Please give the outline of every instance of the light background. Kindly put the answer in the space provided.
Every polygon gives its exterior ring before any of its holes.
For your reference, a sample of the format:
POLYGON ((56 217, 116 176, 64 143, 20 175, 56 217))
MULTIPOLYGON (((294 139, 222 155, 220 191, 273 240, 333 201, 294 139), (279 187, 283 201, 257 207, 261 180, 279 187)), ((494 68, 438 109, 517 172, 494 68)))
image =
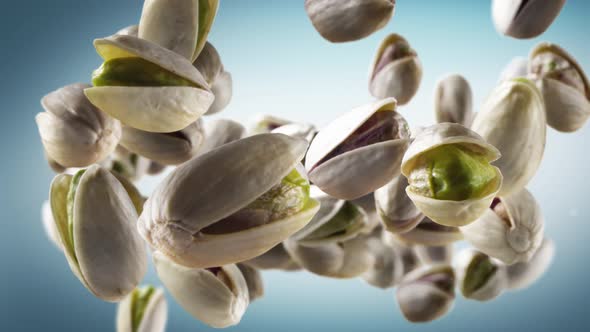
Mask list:
MULTIPOLYGON (((234 77, 234 98, 222 116, 244 121, 257 113, 270 113, 295 120, 311 121, 321 126, 345 111, 371 100, 367 90, 366 75, 374 52, 381 39, 389 32, 401 32, 418 52, 424 67, 424 75, 420 91, 410 104, 400 110, 413 127, 433 123, 432 95, 435 81, 446 73, 459 72, 472 83, 476 109, 495 85, 500 70, 514 55, 524 56, 540 40, 557 42, 577 57, 583 67, 590 71, 588 20, 590 16, 590 1, 570 0, 551 28, 539 39, 520 41, 498 36, 491 23, 489 0, 433 1, 399 0, 394 17, 384 29, 360 42, 334 45, 320 38, 306 17, 302 1, 223 0, 210 39, 220 52, 226 68, 234 77)), ((53 174, 45 163, 34 117, 41 109, 39 101, 44 94, 72 82, 89 81, 91 72, 101 63, 92 46, 92 39, 108 35, 139 20, 142 1, 86 1, 64 0, 40 1, 3 1, 0 13, 1 136, 0 209, 0 331, 114 331, 115 305, 98 301, 84 289, 69 270, 64 257, 46 239, 40 220, 40 205, 46 198, 53 174)), ((533 287, 522 292, 505 294, 491 303, 468 302, 458 297, 453 311, 441 320, 427 325, 410 325, 404 321, 394 300, 394 292, 373 289, 359 280, 330 280, 303 273, 264 272, 266 297, 250 306, 240 325, 229 330, 236 331, 397 331, 413 329, 420 331, 519 331, 538 330, 581 331, 590 329, 590 292, 588 287, 590 240, 588 197, 590 192, 588 175, 590 127, 586 127, 574 134, 561 134, 549 129, 545 158, 539 171, 529 187, 541 204, 546 220, 546 233, 557 242, 557 258, 549 272, 533 287)), ((168 331, 208 331, 205 326, 192 318, 168 297, 170 306, 168 331)), ((151 267, 145 282, 158 282, 151 267)))

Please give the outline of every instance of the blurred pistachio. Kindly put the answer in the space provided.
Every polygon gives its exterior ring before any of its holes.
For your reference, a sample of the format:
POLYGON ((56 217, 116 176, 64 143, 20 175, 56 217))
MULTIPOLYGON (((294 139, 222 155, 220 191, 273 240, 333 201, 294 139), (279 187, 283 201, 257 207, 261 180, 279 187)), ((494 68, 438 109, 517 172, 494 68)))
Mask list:
POLYGON ((512 37, 520 39, 527 39, 536 37, 544 33, 559 14, 566 0, 553 0, 549 1, 545 0, 492 0, 492 17, 496 30, 500 33, 512 37))
POLYGON ((451 244, 455 242, 463 240, 463 236, 459 228, 457 227, 441 225, 433 221, 428 217, 424 217, 420 223, 413 229, 407 232, 395 234, 396 237, 403 242, 416 245, 437 246, 441 246, 451 244))
POLYGON ((512 290, 516 290, 528 288, 530 286, 540 279, 550 266, 553 260, 555 253, 555 244, 551 239, 545 238, 531 259, 527 262, 520 262, 507 266, 508 288, 512 290))
POLYGON ((207 119, 204 123, 203 128, 205 137, 198 154, 203 154, 227 143, 240 139, 245 136, 245 128, 239 123, 235 121, 227 119, 219 119, 209 120, 207 119))
POLYGON ((472 95, 472 91, 468 81, 462 76, 458 74, 455 74, 446 76, 437 82, 435 90, 434 104, 436 118, 438 123, 442 123, 446 122, 457 123, 469 127, 473 119, 472 95))
POLYGON ((94 40, 94 45, 97 52, 105 61, 93 74, 93 87, 85 89, 84 93, 94 105, 129 127, 152 132, 172 132, 181 130, 194 122, 209 109, 215 98, 203 77, 190 61, 174 52, 150 42, 130 35, 114 35, 109 37, 94 40))
POLYGON ((168 306, 162 289, 151 286, 143 286, 145 287, 135 289, 120 302, 118 306, 116 324, 117 332, 164 332, 168 314, 168 306))
POLYGON ((455 285, 455 275, 453 269, 448 265, 435 265, 433 266, 425 266, 415 270, 406 275, 397 289, 396 296, 398 304, 402 313, 407 320, 411 322, 427 322, 439 318, 448 312, 452 307, 454 301, 455 295, 454 289, 455 285))
POLYGON ((400 35, 396 34, 390 34, 381 43, 377 51, 370 71, 369 86, 369 90, 372 95, 377 98, 386 98, 391 97, 395 98, 400 106, 408 103, 417 92, 421 82, 422 76, 422 66, 415 50, 412 49, 406 39, 400 35))
POLYGON ((306 123, 289 123, 276 128, 271 131, 273 133, 279 133, 284 134, 288 136, 304 139, 310 143, 317 134, 318 130, 314 125, 306 123))
POLYGON ((590 116, 590 84, 585 73, 574 57, 557 45, 549 43, 539 43, 532 51, 529 57, 529 74, 539 88, 544 98, 547 124, 558 131, 565 132, 573 132, 581 128, 586 122, 590 116))
POLYGON ((251 124, 248 130, 248 136, 265 133, 269 133, 278 128, 285 125, 290 124, 295 122, 289 120, 278 117, 271 115, 262 114, 258 114, 251 122, 251 124))
POLYGON ((146 171, 147 174, 150 175, 154 176, 159 174, 161 173, 165 170, 167 166, 154 161, 150 161, 149 165, 146 171))
POLYGON ((493 163, 501 170, 503 180, 498 196, 503 196, 523 189, 534 176, 542 160, 545 148, 546 136, 546 122, 543 98, 533 83, 525 79, 520 78, 512 80, 505 81, 495 88, 478 113, 472 125, 472 130, 479 134, 490 144, 496 147, 503 157, 493 163))
POLYGON ((211 88, 212 93, 215 95, 215 100, 205 115, 209 115, 217 113, 223 110, 229 103, 232 97, 233 86, 232 81, 232 77, 230 73, 225 71, 218 52, 213 45, 208 42, 206 42, 205 46, 197 59, 192 64, 200 71, 211 88))
POLYGON ((288 271, 300 270, 301 268, 292 258, 286 250, 283 243, 279 243, 268 251, 259 256, 253 258, 242 263, 250 266, 257 269, 264 270, 269 270, 274 269, 288 271))
POLYGON ((246 281, 239 268, 233 264, 203 269, 199 268, 190 268, 176 264, 165 255, 156 250, 153 254, 155 268, 160 279, 166 288, 179 305, 190 314, 204 323, 215 328, 223 328, 235 325, 239 323, 249 304, 249 293, 246 281))
POLYGON ((416 207, 406 193, 405 189, 408 185, 407 178, 400 174, 384 186, 376 190, 374 194, 377 212, 381 222, 388 231, 394 233, 402 233, 410 231, 418 225, 423 220, 424 216, 416 207))
POLYGON ((249 295, 249 299, 250 303, 264 296, 264 286, 261 273, 256 269, 247 264, 239 263, 235 265, 239 268, 239 269, 243 276, 247 285, 249 295))
POLYGON ((147 159, 129 151, 121 145, 118 145, 115 151, 105 160, 100 164, 115 174, 118 174, 126 178, 131 181, 139 181, 147 172, 150 166, 150 161, 147 159))
POLYGON ((448 123, 443 123, 428 127, 418 134, 406 153, 402 162, 401 172, 408 178, 409 185, 406 189, 407 194, 421 212, 437 223, 447 226, 455 227, 469 224, 479 217, 488 208, 501 186, 502 182, 502 175, 499 169, 489 164, 500 157, 499 151, 475 132, 458 124, 448 123))
POLYGON ((58 170, 69 167, 85 167, 101 161, 114 151, 121 137, 121 126, 118 120, 113 119, 91 104, 84 94, 84 89, 91 86, 81 83, 76 83, 59 89, 50 93, 42 98, 41 103, 45 111, 36 115, 37 126, 50 164, 62 166, 53 168, 58 170))
POLYGON ((45 152, 44 154, 48 164, 53 171, 58 174, 66 172, 67 168, 61 165, 57 162, 49 157, 46 151, 45 152))
POLYGON ((393 15, 395 4, 395 0, 305 0, 305 10, 311 22, 320 35, 327 40, 333 43, 355 41, 364 38, 381 29, 387 24, 393 15))
POLYGON ((452 244, 445 245, 435 246, 422 245, 418 245, 414 246, 414 250, 416 254, 420 260, 424 265, 445 264, 451 264, 452 262, 454 249, 452 244))
POLYGON ((498 84, 502 83, 502 82, 528 76, 528 58, 519 56, 513 58, 504 68, 501 73, 498 80, 498 84))
POLYGON ((419 258, 415 249, 416 246, 405 243, 401 241, 393 234, 389 232, 383 232, 382 235, 383 242, 387 245, 393 247, 400 257, 403 269, 402 276, 406 275, 412 271, 423 265, 419 258))
POLYGON ((96 296, 106 301, 115 302, 120 300, 132 291, 144 276, 147 266, 145 246, 136 230, 137 212, 123 185, 108 171, 94 164, 86 170, 81 170, 73 176, 65 174, 57 175, 52 182, 50 193, 50 202, 53 215, 67 261, 72 271, 85 287, 96 296))
POLYGON ((501 262, 482 253, 471 249, 464 249, 458 254, 455 266, 455 270, 457 274, 458 285, 462 293, 465 298, 480 301, 488 301, 497 297, 506 289, 508 280, 506 273, 506 267, 501 262))
POLYGON ((542 243, 544 232, 544 222, 540 207, 533 196, 525 188, 508 196, 497 197, 481 217, 469 225, 460 228, 466 240, 478 250, 507 264, 513 264, 519 262, 526 262, 530 260, 542 243))
POLYGON ((384 289, 394 287, 403 275, 404 269, 402 258, 399 254, 398 251, 384 241, 382 233, 386 231, 381 227, 376 227, 367 241, 368 246, 374 258, 373 265, 365 272, 361 276, 362 279, 373 286, 384 289))
POLYGON ((410 142, 410 134, 406 120, 396 110, 396 101, 392 97, 358 107, 336 119, 321 130, 312 141, 306 156, 305 164, 312 182, 325 192, 337 198, 349 200, 358 198, 376 190, 384 185, 399 174, 402 157, 410 142))
POLYGON ((138 35, 138 31, 139 27, 138 25, 131 25, 117 31, 116 34, 121 35, 129 35, 135 37, 139 36, 138 35))
POLYGON ((49 201, 44 201, 42 205, 41 211, 42 223, 46 234, 48 238, 58 249, 63 251, 63 246, 61 242, 60 236, 55 222, 53 216, 51 208, 49 201))
POLYGON ((180 165, 162 181, 147 201, 138 223, 139 232, 149 244, 179 264, 191 267, 211 267, 244 261, 258 256, 269 250, 306 225, 319 209, 319 202, 309 197, 309 184, 304 170, 299 163, 305 152, 307 142, 280 134, 261 134, 229 143, 180 165))
POLYGON ((219 4, 219 0, 145 0, 139 26, 138 37, 144 39, 168 49, 192 61, 198 57, 201 51, 205 46, 206 40, 215 18, 219 4))

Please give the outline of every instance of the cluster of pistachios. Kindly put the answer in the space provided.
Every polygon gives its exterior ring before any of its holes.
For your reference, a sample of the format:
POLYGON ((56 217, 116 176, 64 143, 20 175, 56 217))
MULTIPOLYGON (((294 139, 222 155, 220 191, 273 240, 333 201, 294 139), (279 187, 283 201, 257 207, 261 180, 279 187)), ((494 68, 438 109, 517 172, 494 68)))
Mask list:
MULTIPOLYGON (((446 314, 453 306, 456 288, 465 298, 486 302, 509 290, 527 288, 546 272, 555 254, 554 243, 545 236, 543 214, 533 195, 526 188, 542 162, 548 125, 563 132, 579 130, 590 115, 590 83, 574 58, 555 44, 542 43, 533 50, 529 59, 516 59, 502 73, 498 84, 475 115, 470 84, 458 73, 439 80, 434 91, 436 124, 411 131, 399 108, 410 102, 421 84, 422 64, 406 39, 397 34, 388 35, 378 49, 369 75, 369 90, 376 100, 355 108, 322 127, 269 115, 259 116, 249 130, 234 120, 205 118, 224 109, 232 97, 232 80, 214 46, 207 41, 219 4, 216 0, 145 0, 139 26, 131 26, 93 42, 104 63, 92 75, 92 85, 72 84, 50 93, 41 100, 45 111, 36 117, 45 154, 56 175, 42 209, 43 224, 50 240, 62 251, 73 274, 96 298, 119 303, 116 322, 118 332, 164 332, 168 314, 165 290, 190 314, 212 327, 222 328, 238 324, 251 303, 265 294, 260 270, 304 271, 329 278, 358 278, 381 290, 397 287, 395 298, 404 317, 411 322, 429 322, 446 314), (147 197, 135 187, 144 176, 159 174, 167 167, 173 168, 147 197), (139 287, 148 267, 147 243, 163 288, 139 287), (463 240, 472 246, 454 255, 454 245, 463 240)), ((395 0, 355 1, 307 0, 304 5, 315 28, 329 41, 340 42, 361 39, 382 27, 392 15, 395 0)), ((524 39, 543 32, 555 17, 564 2, 517 1, 493 1, 494 19, 503 33, 524 39)))

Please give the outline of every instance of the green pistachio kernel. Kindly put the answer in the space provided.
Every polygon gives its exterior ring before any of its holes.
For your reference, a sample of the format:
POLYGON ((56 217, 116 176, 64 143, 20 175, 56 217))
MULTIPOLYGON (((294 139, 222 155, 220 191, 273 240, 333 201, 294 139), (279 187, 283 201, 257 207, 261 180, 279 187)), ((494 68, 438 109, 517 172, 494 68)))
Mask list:
POLYGON ((152 286, 147 286, 141 289, 137 288, 132 292, 131 306, 132 314, 132 331, 135 332, 138 330, 139 326, 151 297, 155 293, 155 288, 152 286))
POLYGON ((363 227, 363 215, 355 205, 346 201, 339 211, 327 222, 306 237, 306 240, 322 239, 332 237, 343 235, 353 232, 363 227))
POLYGON ((148 87, 167 86, 196 86, 196 84, 153 63, 138 57, 126 57, 124 58, 116 58, 105 61, 100 67, 93 72, 92 77, 92 82, 94 86, 144 86, 148 87))
MULTIPOLYGON (((67 197, 67 205, 68 227, 68 235, 67 240, 69 248, 74 248, 74 237, 73 233, 74 221, 74 205, 75 195, 82 176, 86 170, 84 169, 77 172, 73 177, 70 183, 70 186, 67 197)), ((75 252, 73 249, 72 251, 74 254, 75 252)))
POLYGON ((409 181, 412 191, 419 194, 436 199, 459 201, 468 199, 484 197, 490 193, 497 176, 495 169, 484 156, 459 145, 447 144, 427 151, 417 158, 415 169, 410 174, 409 181))
POLYGON ((462 293, 467 296, 469 296, 484 286, 489 279, 496 273, 498 267, 494 265, 489 257, 482 253, 477 253, 473 258, 466 270, 464 281, 462 285, 462 293))

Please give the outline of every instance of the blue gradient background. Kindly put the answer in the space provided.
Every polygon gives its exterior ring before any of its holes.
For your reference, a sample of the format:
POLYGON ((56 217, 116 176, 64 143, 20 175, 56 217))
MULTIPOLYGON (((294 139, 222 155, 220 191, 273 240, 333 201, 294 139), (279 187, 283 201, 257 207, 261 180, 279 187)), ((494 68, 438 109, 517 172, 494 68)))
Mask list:
MULTIPOLYGON (((425 1, 399 0, 395 15, 387 27, 370 37, 354 43, 335 45, 322 40, 305 16, 303 1, 223 0, 210 38, 221 54, 226 67, 233 74, 235 94, 231 104, 222 116, 244 121, 257 113, 271 113, 296 120, 314 121, 320 126, 353 107, 371 100, 366 85, 367 71, 378 43, 388 32, 397 32, 407 37, 420 56, 424 67, 424 76, 420 90, 409 106, 400 109, 412 126, 427 125, 434 121, 432 102, 434 83, 444 74, 454 72, 462 73, 473 85, 476 109, 495 85, 500 69, 515 55, 527 55, 532 46, 542 40, 557 42, 574 54, 586 69, 590 70, 588 20, 590 13, 590 0, 569 0, 554 25, 539 39, 520 41, 498 36, 491 23, 489 1, 425 1)), ((0 64, 2 100, 1 118, 0 219, 2 226, 0 234, 0 331, 114 331, 115 305, 97 300, 84 289, 71 273, 63 256, 46 239, 40 220, 40 205, 46 198, 53 174, 45 163, 34 117, 41 109, 39 99, 48 92, 75 81, 89 81, 91 71, 101 63, 92 46, 92 39, 105 36, 140 19, 142 1, 77 1, 73 0, 29 1, 2 1, 0 16, 2 60, 0 64)), ((468 302, 458 297, 453 311, 439 321, 424 325, 411 325, 403 319, 394 300, 394 292, 373 289, 359 280, 330 280, 303 273, 264 272, 266 297, 251 305, 239 326, 229 329, 235 331, 394 331, 413 329, 423 331, 460 331, 590 330, 590 291, 588 287, 590 240, 588 198, 590 191, 588 178, 590 126, 574 134, 561 134, 549 129, 545 159, 530 188, 541 203, 546 219, 546 233, 557 242, 557 258, 549 272, 530 289, 516 293, 507 293, 491 303, 468 302)), ((168 297, 170 306, 168 331, 208 331, 207 327, 192 318, 168 297)), ((145 282, 158 282, 151 267, 145 282)), ((143 184, 147 191, 155 184, 153 180, 143 184)))

